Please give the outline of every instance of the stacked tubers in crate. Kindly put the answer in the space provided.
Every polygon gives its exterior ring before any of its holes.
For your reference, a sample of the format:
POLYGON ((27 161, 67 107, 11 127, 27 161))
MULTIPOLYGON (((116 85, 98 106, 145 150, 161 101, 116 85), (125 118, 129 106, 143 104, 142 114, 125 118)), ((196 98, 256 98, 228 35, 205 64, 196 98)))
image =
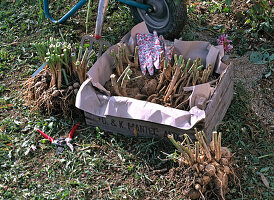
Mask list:
POLYGON ((143 100, 179 109, 187 109, 188 107, 189 97, 191 93, 184 90, 185 87, 187 87, 208 82, 212 77, 212 67, 210 64, 206 67, 201 64, 200 58, 193 60, 190 59, 186 60, 183 59, 183 55, 174 55, 174 58, 170 61, 161 56, 161 61, 160 63, 161 69, 157 71, 153 76, 146 75, 142 75, 138 62, 138 45, 135 49, 134 55, 129 55, 127 44, 119 44, 117 52, 112 50, 110 54, 113 57, 115 65, 115 73, 111 74, 109 82, 105 85, 106 89, 110 90, 112 95, 131 97, 136 99, 143 100))

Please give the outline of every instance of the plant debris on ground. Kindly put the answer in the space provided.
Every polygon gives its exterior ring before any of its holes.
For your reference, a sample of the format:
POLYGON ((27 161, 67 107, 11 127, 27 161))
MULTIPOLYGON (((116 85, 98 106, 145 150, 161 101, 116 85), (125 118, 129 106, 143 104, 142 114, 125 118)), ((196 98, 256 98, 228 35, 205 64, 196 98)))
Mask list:
MULTIPOLYGON (((45 19, 42 7, 42 1, 26 0, 8 0, 0 3, 0 157, 0 199, 176 199, 185 198, 181 189, 192 177, 187 177, 182 173, 187 166, 179 164, 176 159, 179 155, 172 144, 168 145, 167 140, 158 139, 131 138, 113 133, 105 132, 96 127, 89 127, 82 124, 76 132, 74 138, 75 152, 65 151, 59 157, 55 153, 56 149, 35 130, 38 128, 55 138, 66 136, 73 124, 84 121, 83 115, 74 112, 72 117, 66 118, 36 111, 30 112, 31 108, 22 98, 22 88, 24 83, 42 63, 31 43, 41 41, 52 37, 61 39, 61 32, 65 41, 79 44, 82 36, 85 32, 86 5, 64 25, 56 25, 45 19)), ((262 97, 263 104, 269 105, 272 100, 273 73, 266 78, 265 76, 269 71, 272 62, 262 65, 266 71, 258 71, 257 79, 251 79, 247 84, 237 80, 244 80, 244 75, 235 79, 235 89, 233 101, 223 121, 218 128, 218 132, 222 132, 222 146, 227 146, 233 155, 235 163, 235 172, 241 183, 236 185, 233 180, 228 183, 229 192, 225 195, 225 199, 273 199, 273 183, 274 179, 273 168, 273 123, 261 119, 261 114, 254 111, 252 104, 254 94, 246 90, 245 86, 250 83, 252 91, 258 88, 255 94, 262 97)), ((182 34, 182 40, 206 40, 214 43, 221 34, 226 33, 233 40, 232 60, 250 51, 267 51, 271 55, 274 51, 266 45, 273 44, 271 21, 273 14, 268 0, 259 1, 255 0, 247 1, 197 1, 189 6, 189 22, 182 34)), ((117 43, 134 25, 128 7, 115 1, 111 0, 109 6, 103 30, 103 36, 113 44, 117 43)), ((55 18, 62 17, 75 2, 66 0, 53 2, 52 9, 55 18)), ((91 10, 88 33, 94 33, 96 4, 91 10)), ((210 199, 217 199, 218 195, 211 194, 210 199)), ((243 68, 250 61, 247 59, 245 63, 241 64, 243 68)))

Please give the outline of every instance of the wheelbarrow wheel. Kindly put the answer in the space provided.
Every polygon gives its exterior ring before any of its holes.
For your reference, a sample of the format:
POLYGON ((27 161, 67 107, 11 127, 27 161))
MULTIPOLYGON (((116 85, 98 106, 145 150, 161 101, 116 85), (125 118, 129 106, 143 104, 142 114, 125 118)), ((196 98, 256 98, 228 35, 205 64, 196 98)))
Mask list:
POLYGON ((151 12, 146 12, 145 10, 134 7, 131 7, 131 11, 135 22, 137 23, 145 21, 146 25, 151 33, 155 29, 159 35, 163 35, 166 39, 170 39, 179 38, 187 19, 187 9, 185 4, 183 0, 175 2, 174 0, 135 0, 138 2, 147 4, 152 6, 153 8, 151 12))

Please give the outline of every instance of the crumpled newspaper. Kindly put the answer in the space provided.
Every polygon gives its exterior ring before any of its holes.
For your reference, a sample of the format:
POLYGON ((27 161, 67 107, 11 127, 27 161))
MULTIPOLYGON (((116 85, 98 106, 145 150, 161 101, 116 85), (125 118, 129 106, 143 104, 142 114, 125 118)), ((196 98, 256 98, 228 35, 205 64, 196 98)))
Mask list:
POLYGON ((141 70, 144 75, 146 74, 146 71, 148 71, 150 75, 154 75, 154 66, 155 68, 156 69, 160 69, 160 65, 161 53, 164 52, 164 56, 166 60, 167 59, 171 60, 173 53, 174 47, 174 43, 166 40, 164 40, 163 36, 158 37, 157 32, 153 30, 153 34, 145 34, 137 33, 136 36, 137 44, 139 48, 138 53, 139 57, 139 61, 141 70))

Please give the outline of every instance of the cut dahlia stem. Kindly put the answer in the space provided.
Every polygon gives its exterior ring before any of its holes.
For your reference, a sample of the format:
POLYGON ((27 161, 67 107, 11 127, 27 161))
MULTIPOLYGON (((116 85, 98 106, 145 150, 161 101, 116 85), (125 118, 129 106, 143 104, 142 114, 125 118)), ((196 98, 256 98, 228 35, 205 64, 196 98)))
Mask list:
POLYGON ((166 73, 167 67, 167 60, 164 60, 164 67, 161 74, 160 75, 160 79, 156 90, 159 91, 161 88, 164 81, 164 74, 166 73))
POLYGON ((164 101, 167 101, 167 98, 171 95, 173 88, 174 87, 179 76, 181 72, 181 67, 183 66, 179 65, 176 65, 175 67, 175 71, 171 81, 169 85, 169 86, 166 96, 164 97, 164 101))
POLYGON ((201 58, 199 57, 197 57, 196 61, 197 59, 197 65, 200 66, 201 66, 201 58))
POLYGON ((120 75, 117 81, 117 82, 121 82, 119 81, 122 80, 125 75, 127 74, 130 69, 130 68, 129 64, 125 69, 120 75))
POLYGON ((201 131, 206 144, 209 148, 210 144, 208 140, 204 131, 203 130, 201 131))
POLYGON ((212 159, 212 157, 207 145, 206 144, 205 142, 201 131, 199 133, 195 127, 194 129, 196 134, 195 135, 196 139, 199 141, 202 146, 207 157, 210 162, 212 159))
POLYGON ((62 71, 61 64, 59 61, 57 64, 57 87, 59 91, 61 89, 62 79, 62 71))
POLYGON ((192 84, 193 86, 196 85, 197 82, 199 78, 199 71, 196 71, 195 75, 194 73, 194 79, 193 77, 192 84))
POLYGON ((82 56, 82 53, 83 49, 80 45, 79 50, 77 60, 77 61, 81 61, 80 60, 82 56))
POLYGON ((120 72, 123 72, 124 71, 123 64, 123 51, 120 46, 118 49, 118 53, 117 57, 118 55, 118 60, 120 72))
POLYGON ((202 74, 201 81, 203 83, 205 83, 206 73, 207 75, 207 69, 204 69, 202 74))
POLYGON ((69 84, 67 76, 65 69, 62 69, 62 71, 66 85, 68 86, 69 84))
POLYGON ((129 67, 131 66, 128 66, 128 70, 127 71, 125 70, 126 71, 122 79, 121 86, 121 92, 123 96, 128 96, 127 93, 127 87, 126 89, 127 84, 130 79, 130 76, 132 73, 131 69, 129 67))
POLYGON ((123 46, 123 53, 124 59, 126 62, 126 64, 136 68, 139 67, 137 66, 139 65, 135 66, 135 63, 130 60, 130 57, 133 57, 129 55, 127 46, 125 43, 123 46))
POLYGON ((182 64, 183 60, 183 56, 181 55, 179 55, 178 64, 180 67, 182 64))
POLYGON ((184 69, 185 74, 187 74, 189 66, 190 66, 191 59, 189 58, 187 61, 186 65, 184 69))
POLYGON ((217 136, 218 138, 217 133, 218 132, 215 132, 214 137, 214 147, 215 159, 217 155, 217 153, 218 149, 217 151, 218 147, 218 143, 217 136))
POLYGON ((215 130, 212 134, 212 149, 211 149, 214 153, 216 157, 216 155, 215 148, 216 150, 215 146, 216 142, 215 136, 217 133, 215 130))
POLYGON ((118 96, 122 96, 122 94, 120 93, 118 85, 116 79, 116 75, 115 74, 111 74, 110 78, 111 80, 112 87, 113 87, 115 92, 118 96))
POLYGON ((174 54, 174 64, 177 65, 178 65, 178 58, 177 54, 174 54))
POLYGON ((190 158, 192 161, 193 163, 194 159, 194 156, 192 150, 191 152, 191 148, 188 136, 187 134, 184 134, 185 139, 187 143, 187 147, 185 148, 189 150, 189 154, 190 158))
POLYGON ((77 73, 76 64, 76 56, 74 51, 72 54, 71 52, 71 58, 72 68, 75 75, 77 73))
POLYGON ((196 141, 195 144, 195 161, 199 163, 200 163, 200 147, 199 149, 200 145, 198 141, 196 141))
POLYGON ((193 152, 189 152, 191 151, 180 144, 176 142, 173 136, 174 135, 168 135, 168 137, 170 140, 179 151, 185 158, 190 164, 191 166, 193 163, 193 159, 191 157, 191 153, 193 152))
POLYGON ((218 152, 217 156, 218 155, 217 159, 218 163, 221 158, 221 139, 222 133, 220 132, 218 136, 218 152))
POLYGON ((209 64, 207 68, 205 79, 205 83, 208 82, 209 76, 211 75, 212 71, 212 66, 209 64))
POLYGON ((196 63, 195 65, 195 60, 194 60, 192 65, 191 66, 188 71, 188 73, 192 73, 190 72, 194 70, 192 69, 195 68, 196 63))
POLYGON ((119 77, 121 74, 119 64, 118 59, 115 53, 115 51, 113 48, 110 53, 110 54, 113 58, 114 59, 114 63, 116 70, 116 71, 119 77))
POLYGON ((173 90, 174 93, 176 93, 178 86, 184 81, 184 77, 181 77, 177 82, 174 87, 173 90))
POLYGON ((189 139, 187 134, 184 134, 184 137, 187 143, 188 148, 190 149, 191 148, 190 145, 189 139))
POLYGON ((134 58, 134 66, 137 68, 139 65, 139 59, 138 61, 139 57, 138 59, 138 53, 139 47, 137 46, 135 47, 134 58))
POLYGON ((166 88, 165 84, 160 91, 159 90, 158 94, 161 94, 166 88))

